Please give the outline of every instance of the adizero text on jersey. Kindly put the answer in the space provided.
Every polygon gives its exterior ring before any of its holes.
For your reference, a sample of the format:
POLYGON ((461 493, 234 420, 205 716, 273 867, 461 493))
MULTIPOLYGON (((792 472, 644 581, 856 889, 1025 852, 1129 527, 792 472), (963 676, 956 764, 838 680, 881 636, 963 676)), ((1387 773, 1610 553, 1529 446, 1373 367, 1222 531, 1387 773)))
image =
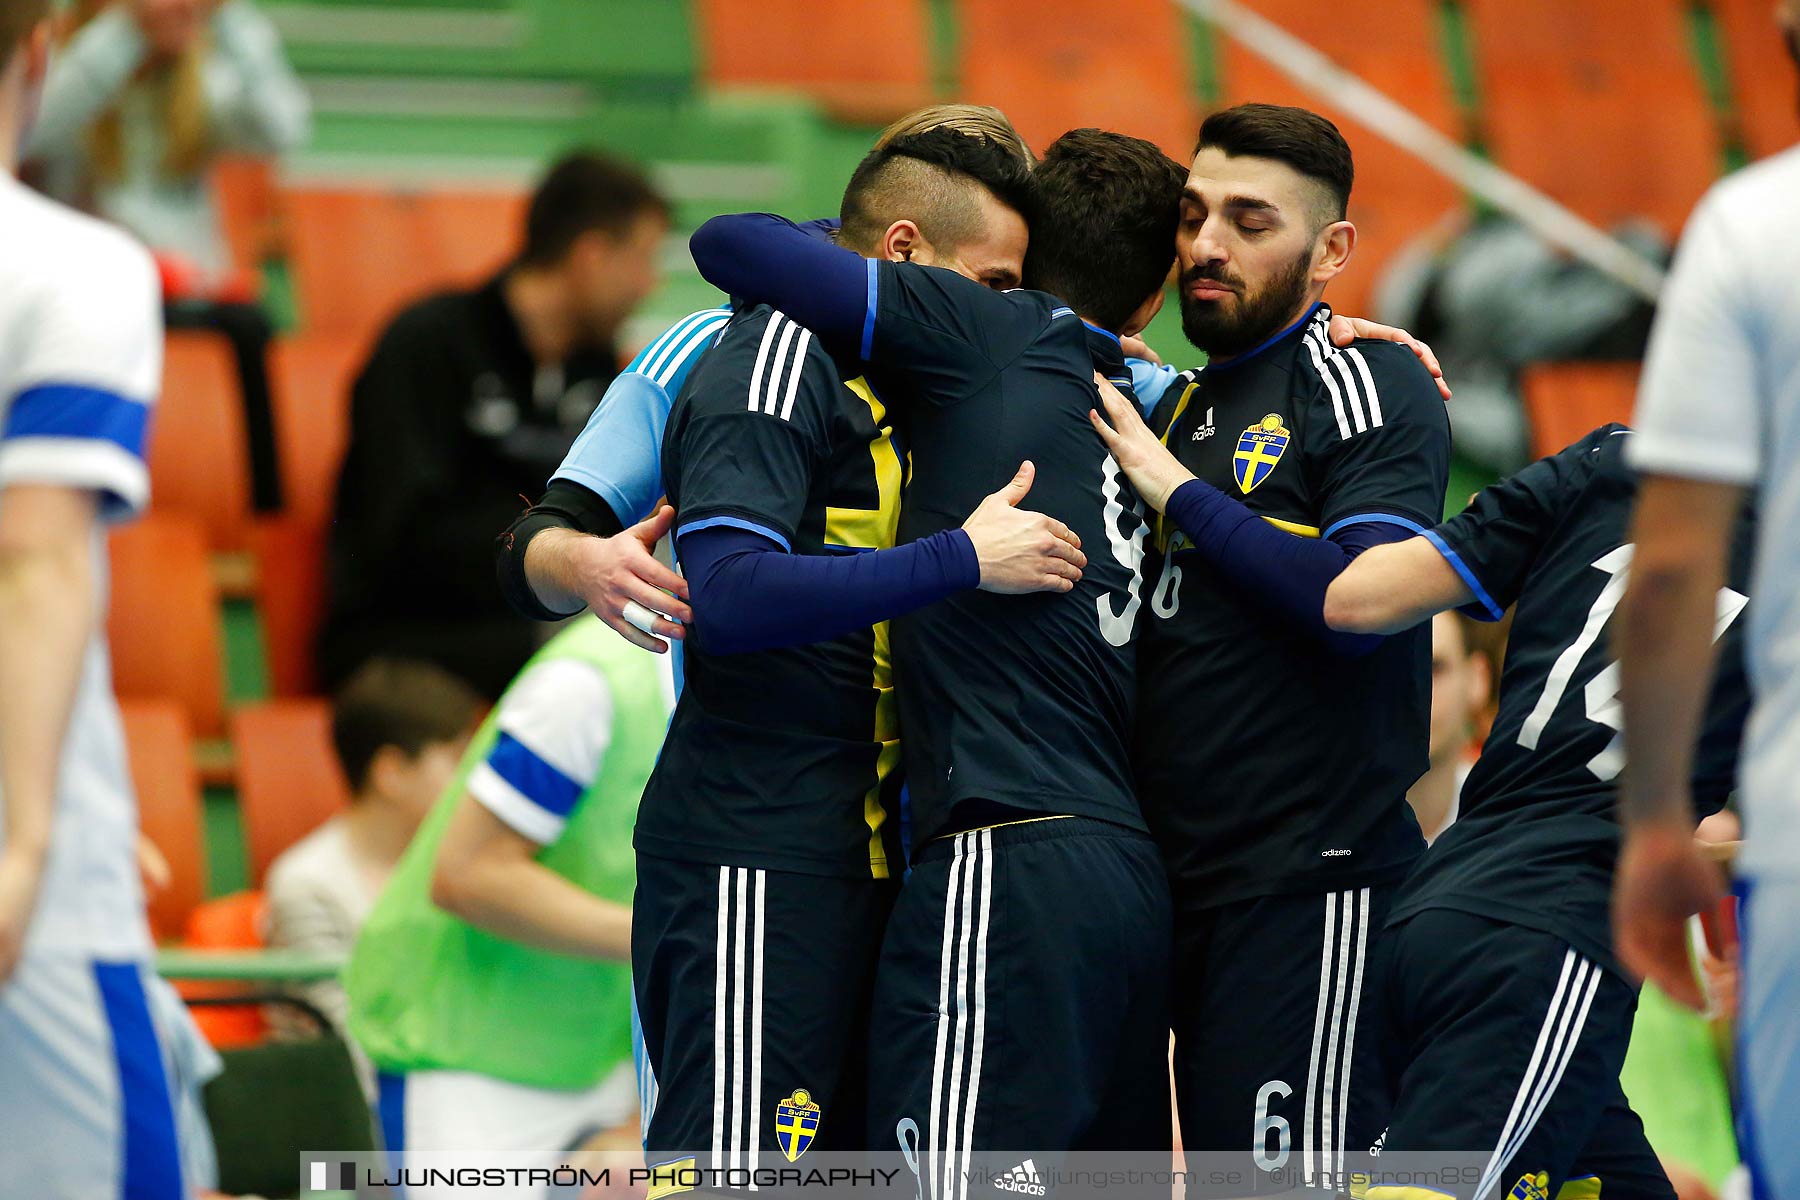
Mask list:
MULTIPOLYGON (((1618 848, 1617 779, 1623 762, 1618 666, 1609 647, 1611 618, 1626 589, 1632 555, 1628 532, 1638 484, 1624 457, 1631 433, 1611 424, 1481 492, 1466 510, 1427 534, 1476 595, 1469 615, 1492 620, 1516 602, 1494 725, 1463 788, 1459 818, 1432 846, 1397 898, 1391 924, 1436 906, 1548 931, 1614 971, 1607 909, 1618 848)), ((1754 520, 1747 516, 1738 527, 1727 586, 1718 597, 1715 628, 1720 661, 1695 758, 1693 794, 1698 816, 1717 810, 1734 788, 1741 735, 1750 704, 1742 642, 1754 520)))
POLYGON ((1142 556, 1147 531, 1143 506, 1088 420, 1099 403, 1093 375, 1100 370, 1128 394, 1131 386, 1118 337, 1090 326, 1053 296, 1036 291, 995 292, 949 270, 883 262, 870 267, 877 295, 869 350, 873 378, 907 406, 905 422, 913 463, 901 516, 902 542, 960 526, 987 495, 1004 485, 1027 459, 1037 472, 1022 506, 1061 520, 1078 535, 1088 562, 1072 592, 1003 596, 972 589, 897 619, 893 624, 914 843, 995 820, 993 805, 1017 814, 1086 816, 1141 831, 1145 828, 1133 789, 1129 756, 1142 556))
MULTIPOLYGON (((1340 890, 1397 877, 1423 847, 1404 793, 1425 768, 1430 682, 1428 629, 1399 633, 1362 658, 1338 655, 1278 616, 1208 561, 1184 548, 1180 532, 1164 521, 1157 537, 1162 563, 1146 579, 1145 631, 1139 648, 1138 781, 1143 810, 1164 850, 1178 907, 1193 908, 1277 893, 1340 890)), ((1341 526, 1380 521, 1422 531, 1440 518, 1449 462, 1448 418, 1430 375, 1405 347, 1376 341, 1336 349, 1326 337, 1329 309, 1322 306, 1257 350, 1175 379, 1151 422, 1184 465, 1276 526, 1300 537, 1329 537, 1341 526)))
MULTIPOLYGON (((641 802, 635 845, 648 853, 679 860, 850 877, 887 877, 899 862, 895 820, 899 746, 885 624, 826 641, 735 655, 710 654, 700 628, 685 643, 684 684, 662 755, 641 802)), ((663 443, 663 475, 680 531, 720 523, 753 530, 801 554, 854 553, 893 545, 903 470, 884 408, 862 379, 849 381, 811 333, 765 305, 738 314, 689 377, 671 411, 663 443)))

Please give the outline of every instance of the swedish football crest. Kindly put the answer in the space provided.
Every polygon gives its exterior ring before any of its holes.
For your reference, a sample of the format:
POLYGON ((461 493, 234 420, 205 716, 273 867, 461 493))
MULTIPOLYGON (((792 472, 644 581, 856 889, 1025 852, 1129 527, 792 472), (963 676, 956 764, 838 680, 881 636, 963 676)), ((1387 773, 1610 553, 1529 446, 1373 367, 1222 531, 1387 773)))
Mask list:
POLYGON ((1291 440, 1291 435, 1279 414, 1270 413, 1241 434, 1234 456, 1234 474, 1241 491, 1247 495, 1267 479, 1281 459, 1291 440))
POLYGON ((1547 1172, 1540 1172, 1534 1175, 1522 1176, 1509 1193, 1509 1200, 1549 1200, 1548 1187, 1549 1177, 1547 1172))
POLYGON ((816 1135, 821 1115, 821 1108, 811 1101, 810 1093, 804 1089, 798 1089, 776 1106, 776 1137, 779 1146, 790 1163, 796 1161, 811 1145, 816 1135))

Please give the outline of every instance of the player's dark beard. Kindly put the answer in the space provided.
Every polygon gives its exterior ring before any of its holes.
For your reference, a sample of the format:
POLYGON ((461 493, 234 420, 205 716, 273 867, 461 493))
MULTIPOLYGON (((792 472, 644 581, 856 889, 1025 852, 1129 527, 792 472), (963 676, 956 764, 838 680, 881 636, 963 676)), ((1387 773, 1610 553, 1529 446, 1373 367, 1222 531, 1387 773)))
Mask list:
POLYGON ((1292 320, 1305 298, 1311 266, 1311 247, 1255 294, 1247 294, 1242 279, 1231 275, 1216 265, 1196 266, 1182 273, 1180 295, 1183 330, 1189 342, 1212 357, 1227 358, 1240 354, 1262 343, 1292 320), (1223 302, 1198 300, 1189 295, 1189 287, 1203 279, 1219 283, 1237 292, 1236 312, 1228 312, 1223 302))

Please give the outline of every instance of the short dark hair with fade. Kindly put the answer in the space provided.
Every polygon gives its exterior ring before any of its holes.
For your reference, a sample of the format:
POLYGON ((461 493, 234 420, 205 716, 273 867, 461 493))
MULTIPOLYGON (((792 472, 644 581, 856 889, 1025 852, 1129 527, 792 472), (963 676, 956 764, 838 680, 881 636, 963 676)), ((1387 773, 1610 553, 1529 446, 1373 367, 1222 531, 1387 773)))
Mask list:
POLYGON ((1185 170, 1150 141, 1092 128, 1081 128, 1064 134, 1048 147, 1033 174, 1037 205, 1024 267, 1025 286, 1056 295, 1082 315, 1115 332, 1164 284, 1173 261, 1185 170))
POLYGON ((383 747, 394 746, 413 759, 430 745, 455 741, 470 732, 486 703, 463 679, 430 663, 398 658, 376 657, 356 670, 332 699, 332 735, 335 751, 354 794, 364 789, 372 762, 383 747))
POLYGON ((1031 220, 1032 170, 1015 143, 949 127, 935 127, 895 137, 864 157, 846 186, 841 209, 841 240, 851 248, 868 249, 895 220, 908 219, 918 224, 922 234, 939 249, 954 249, 981 233, 981 212, 970 184, 982 186, 1001 202, 1031 220))
POLYGON ((1252 103, 1221 110, 1208 116, 1202 124, 1195 153, 1212 147, 1234 157, 1258 157, 1281 162, 1323 187, 1334 200, 1334 208, 1329 220, 1345 220, 1355 175, 1351 149, 1335 124, 1319 114, 1299 107, 1252 103))
POLYGON ((532 266, 549 266, 563 260, 576 240, 594 229, 621 236, 642 214, 651 213, 670 218, 670 204, 636 165, 585 148, 568 154, 552 166, 532 196, 527 217, 522 262, 532 266))

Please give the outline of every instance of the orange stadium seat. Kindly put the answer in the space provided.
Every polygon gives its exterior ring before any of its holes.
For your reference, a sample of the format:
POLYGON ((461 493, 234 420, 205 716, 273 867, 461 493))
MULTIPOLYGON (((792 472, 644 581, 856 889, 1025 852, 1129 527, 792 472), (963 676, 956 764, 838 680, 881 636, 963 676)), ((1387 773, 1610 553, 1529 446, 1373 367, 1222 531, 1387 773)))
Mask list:
POLYGON ((349 804, 349 789, 333 750, 330 732, 331 716, 328 702, 314 699, 287 699, 245 707, 233 713, 232 734, 237 754, 237 780, 252 882, 260 888, 271 862, 284 850, 349 804))
POLYGON ((878 124, 932 101, 932 79, 925 0, 843 0, 823 6, 812 0, 702 0, 698 6, 699 48, 707 82, 714 87, 780 87, 810 95, 840 118, 878 124))
POLYGON ((199 777, 193 759, 186 717, 180 705, 171 700, 134 700, 120 704, 133 784, 137 799, 141 834, 158 850, 169 865, 172 876, 167 886, 148 895, 149 922, 159 941, 179 936, 194 909, 201 903, 205 889, 201 824, 201 793, 199 777))
MULTIPOLYGON (((255 950, 264 947, 268 905, 261 891, 240 891, 206 901, 192 911, 184 929, 183 945, 195 950, 236 951, 255 950)), ((268 1035, 268 1022, 261 1004, 207 1005, 192 1008, 191 1016, 211 1045, 220 1049, 258 1044, 268 1035)), ((226 998, 244 991, 242 985, 228 982, 181 980, 176 983, 177 992, 187 1000, 226 998)))
POLYGON ((271 361, 277 443, 282 464, 287 514, 307 524, 323 526, 331 517, 337 476, 347 440, 351 387, 368 349, 363 337, 310 334, 276 343, 271 361))
POLYGON ((518 249, 527 197, 519 192, 294 189, 284 196, 292 234, 293 260, 305 326, 310 331, 370 336, 405 303, 436 288, 470 283, 497 269, 518 249))
POLYGON ((1526 369, 1522 388, 1531 441, 1531 454, 1538 458, 1560 450, 1607 422, 1629 422, 1635 401, 1640 364, 1634 363, 1543 363, 1526 369))
POLYGON ((242 402, 231 348, 222 336, 203 332, 171 332, 166 339, 162 389, 152 416, 148 457, 153 512, 190 514, 201 521, 213 549, 241 549, 247 536, 249 516, 249 468, 242 402))
POLYGON ((314 641, 324 609, 325 569, 324 526, 293 517, 259 521, 251 533, 252 549, 256 564, 255 601, 261 625, 272 694, 282 697, 310 695, 316 691, 314 641))
MULTIPOLYGON (((1297 105, 1321 111, 1338 122, 1354 153, 1356 169, 1350 216, 1358 227, 1359 243, 1350 268, 1332 284, 1327 295, 1335 308, 1352 315, 1369 315, 1373 290, 1391 257, 1461 204, 1459 188, 1416 158, 1355 123, 1234 40, 1221 36, 1219 57, 1225 103, 1266 102, 1297 105)), ((1333 60, 1447 135, 1456 136, 1458 122, 1438 43, 1434 0, 1383 0, 1379 3, 1333 6, 1330 13, 1331 37, 1319 45, 1333 60)), ((1251 0, 1256 12, 1304 39, 1319 26, 1323 7, 1318 0, 1251 0)))
POLYGON ((166 514, 152 515, 112 532, 110 542, 112 598, 107 623, 115 688, 122 699, 160 698, 178 701, 197 737, 218 737, 224 732, 224 695, 219 626, 219 597, 211 574, 205 536, 199 524, 189 516, 166 514))
POLYGON ((1188 162, 1199 120, 1199 108, 1185 51, 1187 39, 1179 6, 1160 0, 1121 0, 1100 6, 1087 0, 960 0, 960 99, 1002 107, 1036 152, 1073 127, 1096 126, 1151 139, 1179 161, 1188 162))
POLYGON ((1771 0, 1710 0, 1723 37, 1737 118, 1748 149, 1755 157, 1765 157, 1800 142, 1800 115, 1796 111, 1796 85, 1793 69, 1773 20, 1771 0))
POLYGON ((1672 236, 1721 167, 1716 125, 1688 46, 1686 0, 1465 0, 1480 72, 1484 127, 1495 160, 1591 221, 1604 225, 1634 216, 1650 218, 1672 236))

